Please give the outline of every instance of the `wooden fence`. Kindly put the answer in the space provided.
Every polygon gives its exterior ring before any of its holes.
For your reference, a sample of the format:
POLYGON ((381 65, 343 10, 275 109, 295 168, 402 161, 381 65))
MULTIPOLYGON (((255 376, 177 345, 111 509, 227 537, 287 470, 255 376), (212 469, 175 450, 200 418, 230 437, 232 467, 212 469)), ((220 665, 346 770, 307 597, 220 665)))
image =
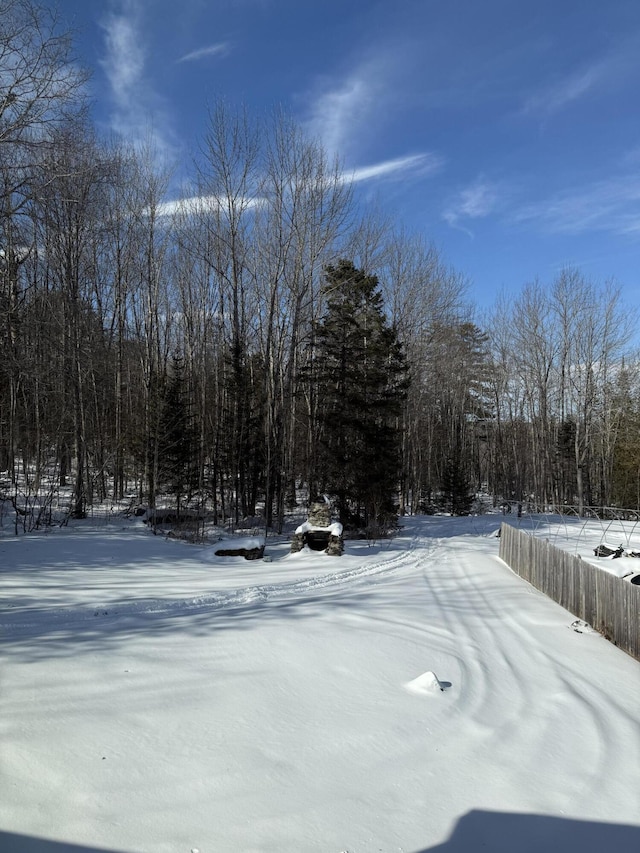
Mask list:
POLYGON ((548 541, 521 531, 504 522, 501 528, 499 556, 519 575, 580 619, 586 622, 609 640, 635 658, 640 660, 640 588, 551 545, 548 541))

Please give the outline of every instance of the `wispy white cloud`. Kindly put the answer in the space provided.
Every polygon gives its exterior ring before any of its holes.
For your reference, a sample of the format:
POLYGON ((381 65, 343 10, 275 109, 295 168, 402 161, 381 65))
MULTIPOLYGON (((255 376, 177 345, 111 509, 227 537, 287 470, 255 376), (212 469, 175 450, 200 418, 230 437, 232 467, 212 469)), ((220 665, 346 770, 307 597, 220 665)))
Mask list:
POLYGON ((441 170, 444 165, 445 159, 434 153, 426 152, 392 159, 368 166, 358 167, 351 172, 344 172, 345 179, 358 182, 393 176, 402 176, 408 174, 426 176, 433 174, 441 170))
POLYGON ((112 130, 135 144, 149 144, 151 136, 155 150, 164 158, 173 153, 172 136, 166 114, 166 104, 155 89, 146 72, 147 54, 147 42, 145 37, 144 4, 139 0, 122 0, 118 10, 110 11, 103 16, 100 22, 104 35, 104 54, 99 63, 105 75, 109 86, 112 106, 109 119, 112 130))
POLYGON ((596 232, 623 235, 640 235, 640 176, 636 171, 593 182, 583 187, 568 188, 551 194, 533 202, 522 204, 517 200, 525 188, 520 184, 491 181, 481 177, 453 196, 441 216, 447 223, 473 237, 472 222, 492 216, 499 216, 502 222, 530 226, 547 233, 561 235, 582 235, 596 232))
POLYGON ((180 214, 188 216, 201 214, 205 212, 212 212, 219 211, 220 207, 220 200, 214 196, 194 196, 164 201, 157 205, 154 212, 157 216, 166 217, 170 217, 180 214))
MULTIPOLYGON (((410 174, 428 175, 437 172, 445 162, 435 154, 427 154, 410 155, 355 169, 351 172, 343 172, 339 179, 345 182, 357 182, 410 174)), ((186 196, 162 202, 157 205, 154 212, 157 216, 170 217, 175 215, 196 216, 212 213, 225 215, 226 199, 211 195, 202 195, 198 196, 186 196)), ((256 197, 238 200, 246 210, 258 207, 265 202, 264 198, 256 197)))
POLYGON ((500 185, 479 176, 472 184, 457 193, 451 200, 443 212, 442 217, 451 227, 461 230, 473 237, 473 232, 467 227, 463 223, 469 220, 475 220, 487 217, 496 211, 501 205, 504 192, 500 185))
POLYGON ((331 88, 312 99, 306 126, 311 135, 321 140, 324 146, 331 155, 343 154, 348 147, 349 139, 368 115, 374 102, 374 93, 371 81, 364 75, 355 73, 339 85, 331 88))
MULTIPOLYGON (((202 216, 213 213, 224 216, 227 209, 228 201, 223 198, 213 195, 202 195, 198 196, 187 196, 159 203, 154 210, 155 215, 163 217, 169 217, 177 215, 192 217, 202 216)), ((243 199, 236 199, 236 204, 246 211, 262 204, 264 200, 259 197, 251 198, 247 197, 243 199)))
POLYGON ((525 102, 521 110, 522 114, 545 118, 559 112, 564 108, 586 95, 595 87, 604 76, 606 69, 605 63, 600 63, 590 67, 576 72, 561 80, 557 80, 551 85, 531 95, 525 102))
POLYGON ((128 14, 117 14, 113 13, 103 16, 102 25, 105 36, 105 45, 106 53, 101 65, 110 84, 113 98, 117 108, 124 111, 129 111, 133 93, 142 82, 145 63, 145 54, 143 42, 138 33, 138 23, 135 8, 128 14))
POLYGON ((411 40, 405 37, 401 39, 391 36, 381 41, 377 38, 368 40, 353 48, 353 52, 346 63, 332 64, 332 72, 316 79, 306 91, 299 93, 302 119, 307 131, 320 140, 327 151, 351 162, 362 159, 363 153, 371 150, 373 142, 391 131, 390 126, 401 104, 408 98, 413 82, 411 75, 413 59, 411 40))
POLYGON ((551 233, 576 235, 596 231, 630 235, 640 233, 640 176, 635 173, 596 182, 584 188, 566 190, 541 201, 523 207, 514 213, 514 221, 521 223, 531 223, 551 233))
POLYGON ((543 119, 547 119, 582 100, 605 93, 609 94, 637 78, 639 41, 638 35, 633 33, 615 43, 615 49, 556 78, 551 82, 535 91, 526 98, 520 111, 521 114, 543 119))
POLYGON ((176 61, 179 63, 195 61, 211 57, 225 57, 230 53, 231 47, 230 42, 220 42, 189 52, 181 57, 176 61))
MULTIPOLYGON (((425 153, 397 158, 364 167, 359 167, 350 172, 344 171, 340 177, 343 182, 361 182, 385 178, 419 174, 423 176, 435 173, 443 167, 444 160, 435 154, 425 153)), ((156 206, 155 213, 160 216, 170 216, 181 214, 189 216, 224 212, 225 200, 213 195, 203 195, 199 196, 187 196, 163 202, 156 206)), ((265 199, 257 198, 247 198, 242 202, 245 209, 253 208, 261 204, 265 199)))

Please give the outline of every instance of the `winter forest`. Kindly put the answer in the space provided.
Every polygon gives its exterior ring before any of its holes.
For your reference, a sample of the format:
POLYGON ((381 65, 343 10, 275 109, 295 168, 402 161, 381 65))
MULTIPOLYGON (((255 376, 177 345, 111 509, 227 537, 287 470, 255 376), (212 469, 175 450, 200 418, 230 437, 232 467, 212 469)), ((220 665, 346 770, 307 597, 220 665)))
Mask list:
POLYGON ((83 517, 96 505, 126 501, 214 514, 215 521, 260 516, 276 530, 301 496, 330 495, 346 525, 381 530, 399 513, 440 510, 465 514, 480 490, 500 501, 640 508, 640 397, 632 315, 612 283, 591 282, 575 269, 562 270, 553 281, 523 282, 516 300, 497 297, 493 310, 481 316, 466 297, 466 281, 424 234, 407 233, 402 224, 356 202, 348 175, 282 111, 259 117, 222 100, 206 106, 208 127, 176 187, 176 167, 161 162, 151 143, 143 150, 121 138, 102 138, 91 121, 84 74, 73 60, 73 41, 50 13, 26 0, 0 0, 0 337, 0 494, 17 508, 39 507, 24 523, 40 524, 64 492, 70 517, 83 517))

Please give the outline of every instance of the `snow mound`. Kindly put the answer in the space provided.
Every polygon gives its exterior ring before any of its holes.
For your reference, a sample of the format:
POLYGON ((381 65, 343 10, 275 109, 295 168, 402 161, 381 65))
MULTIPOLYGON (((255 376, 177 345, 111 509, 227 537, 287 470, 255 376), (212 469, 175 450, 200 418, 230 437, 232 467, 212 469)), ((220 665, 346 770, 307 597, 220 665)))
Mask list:
POLYGON ((639 563, 638 558, 623 556, 615 559, 603 558, 597 558, 591 561, 593 565, 595 565, 602 570, 619 578, 624 578, 637 572, 639 567, 639 563))
POLYGON ((405 688, 410 692, 420 695, 428 695, 437 692, 443 692, 447 686, 451 686, 446 682, 441 682, 438 678, 435 673, 431 671, 427 671, 411 681, 405 684, 405 688))
POLYGON ((321 526, 315 525, 307 521, 305 521, 295 529, 295 534, 301 534, 309 532, 327 532, 332 535, 338 537, 342 535, 343 531, 343 525, 339 522, 334 522, 327 526, 321 526))

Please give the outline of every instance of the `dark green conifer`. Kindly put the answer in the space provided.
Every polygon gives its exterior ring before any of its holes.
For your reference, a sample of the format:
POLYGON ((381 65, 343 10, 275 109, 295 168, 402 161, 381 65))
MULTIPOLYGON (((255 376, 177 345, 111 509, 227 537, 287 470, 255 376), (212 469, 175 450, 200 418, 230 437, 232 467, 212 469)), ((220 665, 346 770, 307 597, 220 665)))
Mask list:
POLYGON ((180 512, 183 498, 189 496, 194 484, 195 437, 192 419, 188 379, 185 372, 184 360, 179 353, 175 353, 172 358, 171 366, 160 414, 158 445, 158 468, 160 485, 166 489, 168 493, 175 497, 178 512, 180 512))
POLYGON ((377 277, 363 274, 350 261, 342 260, 336 266, 327 266, 324 292, 327 302, 324 317, 316 328, 316 351, 314 375, 319 402, 320 442, 318 481, 323 489, 334 495, 342 522, 347 524, 380 525, 392 510, 394 491, 397 487, 400 458, 398 420, 407 386, 405 359, 395 329, 386 322, 377 277))
POLYGON ((462 454, 459 449, 447 458, 444 468, 441 487, 443 509, 453 515, 469 515, 473 502, 473 495, 470 482, 462 454))

